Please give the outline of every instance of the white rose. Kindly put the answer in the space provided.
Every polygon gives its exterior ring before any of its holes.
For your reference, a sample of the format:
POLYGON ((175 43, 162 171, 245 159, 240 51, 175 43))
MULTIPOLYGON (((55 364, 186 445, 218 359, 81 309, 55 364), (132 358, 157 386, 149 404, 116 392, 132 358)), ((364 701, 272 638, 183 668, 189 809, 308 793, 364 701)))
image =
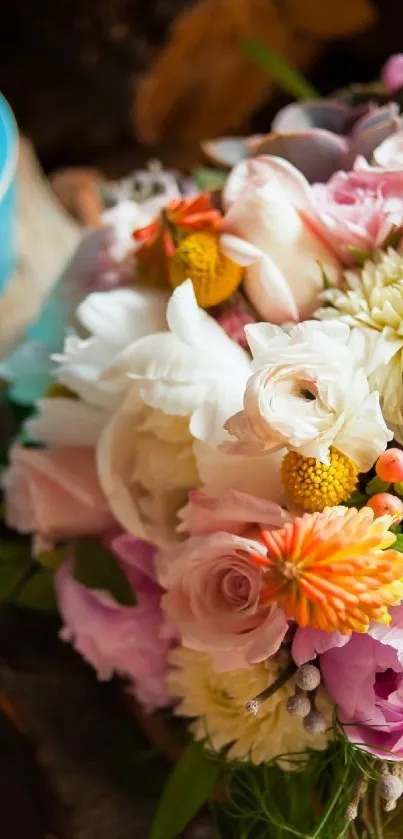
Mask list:
POLYGON ((192 421, 197 422, 199 407, 211 402, 219 406, 219 414, 225 419, 242 405, 242 397, 247 379, 250 374, 250 363, 245 352, 227 337, 219 325, 197 306, 191 282, 187 281, 173 293, 167 309, 167 320, 171 332, 162 332, 142 338, 120 353, 102 377, 104 383, 126 380, 128 393, 101 436, 98 447, 98 469, 103 488, 116 518, 130 533, 158 544, 165 544, 173 537, 176 525, 175 514, 186 501, 188 491, 200 483, 193 451, 192 421))
POLYGON ((380 407, 378 392, 371 392, 363 367, 357 368, 356 356, 349 345, 350 329, 346 324, 335 321, 318 322, 309 321, 291 328, 288 332, 268 324, 257 324, 245 328, 253 356, 253 373, 248 381, 244 397, 244 409, 233 416, 226 424, 226 428, 239 442, 225 446, 228 450, 246 454, 260 454, 287 448, 327 463, 330 446, 334 446, 353 460, 361 471, 368 471, 393 435, 385 425, 380 407))

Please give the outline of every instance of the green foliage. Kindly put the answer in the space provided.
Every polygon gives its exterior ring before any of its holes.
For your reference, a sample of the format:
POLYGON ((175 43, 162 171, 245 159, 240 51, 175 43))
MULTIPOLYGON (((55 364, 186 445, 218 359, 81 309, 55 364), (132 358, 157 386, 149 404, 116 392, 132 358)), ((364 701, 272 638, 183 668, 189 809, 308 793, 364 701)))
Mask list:
POLYGON ((366 262, 373 259, 373 255, 371 251, 362 250, 353 246, 349 246, 348 251, 349 249, 350 253, 357 265, 363 267, 366 262))
POLYGON ((192 741, 184 750, 180 759, 175 766, 169 778, 162 794, 152 826, 149 839, 175 839, 187 825, 210 796, 216 784, 220 769, 219 763, 210 758, 204 749, 203 744, 192 741))
POLYGON ((396 540, 391 547, 395 550, 396 550, 403 553, 403 534, 401 533, 397 533, 396 536, 396 540))
POLYGON ((200 190, 212 192, 223 188, 227 178, 228 173, 222 170, 200 166, 192 171, 192 176, 197 185, 200 190))
POLYGON ((19 606, 41 612, 50 613, 57 612, 57 605, 54 588, 54 572, 45 568, 37 568, 27 580, 14 600, 19 606))
POLYGON ((313 99, 319 96, 318 92, 298 71, 288 65, 287 62, 267 46, 255 40, 249 39, 244 42, 244 47, 248 56, 266 72, 273 79, 277 82, 282 89, 297 99, 313 99))
POLYGON ((365 490, 366 495, 370 496, 387 491, 390 487, 390 483, 382 481, 376 474, 375 477, 370 480, 366 485, 365 490))
POLYGON ((263 766, 236 763, 232 764, 228 782, 229 805, 224 810, 214 806, 214 817, 220 836, 235 839, 324 839, 389 839, 395 838, 390 817, 380 811, 375 784, 380 775, 380 763, 353 745, 337 732, 335 741, 323 752, 312 751, 305 757, 301 755, 294 755, 295 770, 286 772, 274 763, 263 766), (352 798, 357 784, 365 778, 369 785, 367 795, 360 806, 358 818, 353 826, 345 821, 345 811, 352 798))
POLYGON ((112 555, 97 539, 85 538, 77 541, 75 548, 75 566, 74 575, 78 582, 90 589, 102 590, 110 593, 119 604, 126 606, 133 606, 136 602, 134 594, 125 575, 112 555))
POLYGON ((26 547, 18 543, 8 542, 4 540, 0 543, 0 602, 12 600, 14 592, 20 586, 31 566, 30 554, 26 547))

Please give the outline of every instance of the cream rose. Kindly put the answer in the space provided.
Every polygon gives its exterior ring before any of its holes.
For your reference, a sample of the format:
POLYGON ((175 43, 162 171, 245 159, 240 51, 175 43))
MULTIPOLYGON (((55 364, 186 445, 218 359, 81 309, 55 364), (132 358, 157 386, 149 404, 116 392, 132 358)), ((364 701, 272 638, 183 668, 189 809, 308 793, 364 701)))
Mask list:
POLYGON ((334 321, 320 323, 309 321, 285 331, 268 324, 258 324, 248 327, 246 331, 253 356, 253 373, 247 384, 244 397, 244 409, 232 417, 225 426, 229 433, 238 439, 237 443, 225 445, 227 450, 239 453, 260 454, 280 449, 284 447, 327 463, 330 446, 334 446, 353 460, 361 471, 368 471, 393 435, 385 425, 376 391, 371 393, 367 377, 361 367, 357 367, 357 356, 348 343, 355 338, 347 325, 334 321))

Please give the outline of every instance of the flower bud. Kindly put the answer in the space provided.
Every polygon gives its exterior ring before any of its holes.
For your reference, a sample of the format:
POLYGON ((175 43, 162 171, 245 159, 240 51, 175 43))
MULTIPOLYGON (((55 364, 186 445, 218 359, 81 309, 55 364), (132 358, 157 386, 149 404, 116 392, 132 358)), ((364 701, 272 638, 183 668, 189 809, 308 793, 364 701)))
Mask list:
POLYGON ((304 719, 303 725, 306 731, 310 734, 316 736, 324 733, 327 727, 326 721, 323 715, 319 712, 315 710, 311 710, 309 714, 304 719))
POLYGON ((311 703, 308 697, 303 693, 296 693, 287 700, 286 706, 287 712, 292 715, 297 716, 303 718, 309 714, 311 710, 311 703))
POLYGON ((400 798, 403 792, 403 784, 400 778, 388 773, 383 776, 380 780, 378 786, 380 796, 388 801, 394 801, 400 798))
POLYGON ((396 523, 402 520, 403 516, 403 504, 401 500, 395 496, 386 492, 378 493, 367 500, 367 506, 372 509, 376 518, 385 515, 389 515, 393 517, 396 523))
POLYGON ((378 459, 375 467, 378 477, 383 481, 388 483, 403 482, 403 450, 396 448, 391 448, 383 452, 378 459))
POLYGON ((295 678, 296 685, 302 690, 307 691, 313 691, 318 687, 321 681, 321 677, 319 669, 315 665, 307 663, 299 667, 296 673, 295 678))

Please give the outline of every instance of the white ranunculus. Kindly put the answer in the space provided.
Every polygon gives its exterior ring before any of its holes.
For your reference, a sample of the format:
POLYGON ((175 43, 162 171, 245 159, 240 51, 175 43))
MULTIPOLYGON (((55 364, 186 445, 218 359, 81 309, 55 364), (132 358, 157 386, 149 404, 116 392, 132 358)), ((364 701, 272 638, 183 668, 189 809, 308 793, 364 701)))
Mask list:
POLYGON ((351 339, 350 329, 346 324, 335 321, 316 322, 308 321, 292 328, 287 332, 278 327, 267 324, 256 324, 246 328, 248 339, 253 356, 253 373, 247 384, 244 399, 244 409, 233 416, 226 424, 226 430, 239 441, 226 445, 227 450, 240 454, 258 455, 285 448, 297 451, 304 456, 316 458, 327 464, 330 446, 334 446, 353 460, 361 471, 367 471, 373 464, 392 436, 385 424, 376 391, 371 392, 363 366, 358 367, 356 357, 349 343, 351 339))
POLYGON ((193 451, 192 420, 196 420, 199 407, 208 403, 218 405, 221 423, 242 405, 243 392, 250 372, 250 363, 246 353, 227 337, 219 325, 197 306, 192 284, 189 280, 174 291, 167 308, 167 320, 170 331, 161 332, 141 338, 122 351, 101 378, 105 384, 125 380, 128 386, 126 397, 103 432, 98 447, 98 470, 103 488, 115 516, 127 530, 137 536, 159 544, 168 542, 175 532, 175 513, 185 503, 188 491, 200 483, 193 451))

